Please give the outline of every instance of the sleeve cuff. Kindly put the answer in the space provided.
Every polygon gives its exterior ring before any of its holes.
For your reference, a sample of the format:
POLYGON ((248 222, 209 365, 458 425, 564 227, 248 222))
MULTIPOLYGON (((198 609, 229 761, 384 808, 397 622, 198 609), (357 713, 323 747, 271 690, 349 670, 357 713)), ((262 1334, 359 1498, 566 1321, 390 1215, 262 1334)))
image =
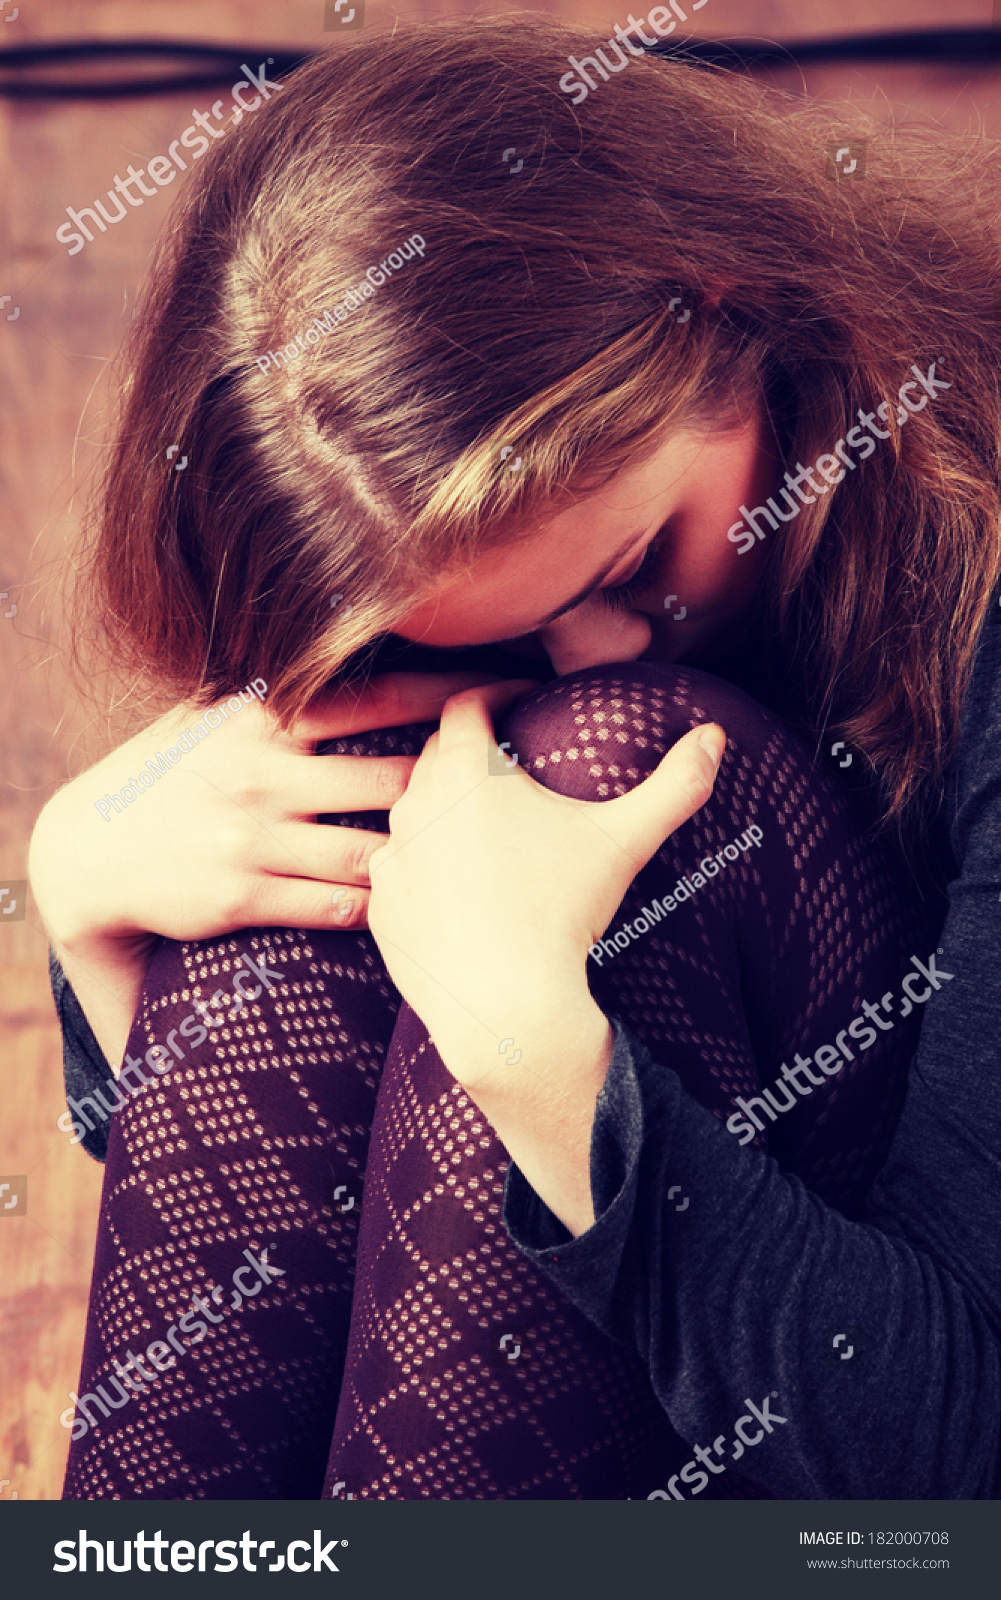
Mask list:
MULTIPOLYGON (((97 1041, 75 994, 55 954, 50 947, 49 956, 49 977, 56 1011, 62 1032, 65 1093, 68 1100, 80 1100, 93 1094, 94 1090, 107 1087, 112 1103, 116 1100, 114 1075, 97 1041)), ((109 1124, 106 1120, 86 1129, 80 1142, 89 1155, 102 1163, 106 1158, 109 1124)), ((79 1122, 78 1127, 83 1129, 86 1125, 79 1122)))

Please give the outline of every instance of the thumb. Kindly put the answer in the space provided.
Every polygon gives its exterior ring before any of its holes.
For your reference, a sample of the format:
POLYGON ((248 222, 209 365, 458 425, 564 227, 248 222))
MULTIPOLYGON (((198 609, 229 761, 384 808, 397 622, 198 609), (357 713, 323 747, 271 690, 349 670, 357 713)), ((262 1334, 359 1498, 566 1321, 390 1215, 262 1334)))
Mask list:
POLYGON ((698 811, 710 797, 726 744, 726 732, 716 724, 706 724, 691 730, 667 752, 655 770, 640 784, 628 793, 601 805, 602 823, 622 847, 642 865, 646 863, 667 837, 698 811))

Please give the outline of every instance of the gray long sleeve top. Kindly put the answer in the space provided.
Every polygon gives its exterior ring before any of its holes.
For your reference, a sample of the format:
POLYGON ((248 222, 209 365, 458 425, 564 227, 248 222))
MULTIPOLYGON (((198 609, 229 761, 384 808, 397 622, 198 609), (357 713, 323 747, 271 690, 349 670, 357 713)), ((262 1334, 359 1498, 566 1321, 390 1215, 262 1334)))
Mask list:
POLYGON ((504 1220, 515 1242, 596 1325, 637 1349, 672 1425, 692 1445, 693 1459, 668 1486, 674 1498, 690 1498, 731 1463, 759 1485, 787 1498, 997 1498, 1001 1492, 1001 969, 1001 739, 1001 628, 984 634, 963 715, 961 747, 949 773, 946 805, 957 875, 949 888, 949 909, 902 1117, 888 1161, 873 1190, 865 1222, 850 1222, 756 1150, 742 1148, 718 1119, 688 1096, 668 1064, 659 1064, 618 1024, 610 1069, 597 1103, 591 1143, 591 1183, 596 1222, 574 1240, 513 1166, 508 1177, 504 1220))

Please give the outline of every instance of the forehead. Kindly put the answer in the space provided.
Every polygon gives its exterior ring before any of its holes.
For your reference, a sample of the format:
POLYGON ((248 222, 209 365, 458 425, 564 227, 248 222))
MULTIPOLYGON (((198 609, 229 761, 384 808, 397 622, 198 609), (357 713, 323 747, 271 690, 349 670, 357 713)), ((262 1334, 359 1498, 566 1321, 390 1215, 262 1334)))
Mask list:
POLYGON ((526 600, 532 617, 541 618, 567 598, 606 563, 616 547, 642 536, 652 513, 657 473, 649 464, 617 474, 599 489, 583 496, 575 503, 540 519, 509 542, 488 548, 441 574, 425 592, 409 617, 428 618, 433 610, 440 622, 459 604, 466 610, 526 600))
POLYGON ((696 501, 718 494, 732 467, 741 467, 753 451, 753 435, 745 428, 713 433, 704 428, 675 431, 644 459, 618 472, 599 488, 547 518, 517 540, 476 554, 473 560, 441 574, 394 629, 403 636, 447 647, 513 637, 532 630, 588 583, 599 578, 617 552, 640 548, 685 496, 696 501))

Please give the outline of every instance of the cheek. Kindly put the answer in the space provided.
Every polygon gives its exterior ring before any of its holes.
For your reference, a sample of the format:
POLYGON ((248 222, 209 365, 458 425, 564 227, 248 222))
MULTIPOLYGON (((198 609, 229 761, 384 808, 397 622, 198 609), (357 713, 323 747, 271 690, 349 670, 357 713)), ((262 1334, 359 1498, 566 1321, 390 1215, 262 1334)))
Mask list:
POLYGON ((661 603, 673 591, 692 610, 701 614, 728 613, 749 600, 756 590, 767 553, 765 545, 760 541, 744 555, 739 555, 735 546, 725 538, 725 528, 733 522, 732 516, 722 527, 714 526, 709 534, 680 541, 667 553, 658 587, 662 590, 661 603))
POLYGON ((700 578, 709 604, 722 605, 749 598, 756 587, 761 560, 764 553, 763 547, 759 542, 743 556, 738 556, 736 548, 728 541, 723 550, 714 550, 709 560, 705 562, 700 578))

